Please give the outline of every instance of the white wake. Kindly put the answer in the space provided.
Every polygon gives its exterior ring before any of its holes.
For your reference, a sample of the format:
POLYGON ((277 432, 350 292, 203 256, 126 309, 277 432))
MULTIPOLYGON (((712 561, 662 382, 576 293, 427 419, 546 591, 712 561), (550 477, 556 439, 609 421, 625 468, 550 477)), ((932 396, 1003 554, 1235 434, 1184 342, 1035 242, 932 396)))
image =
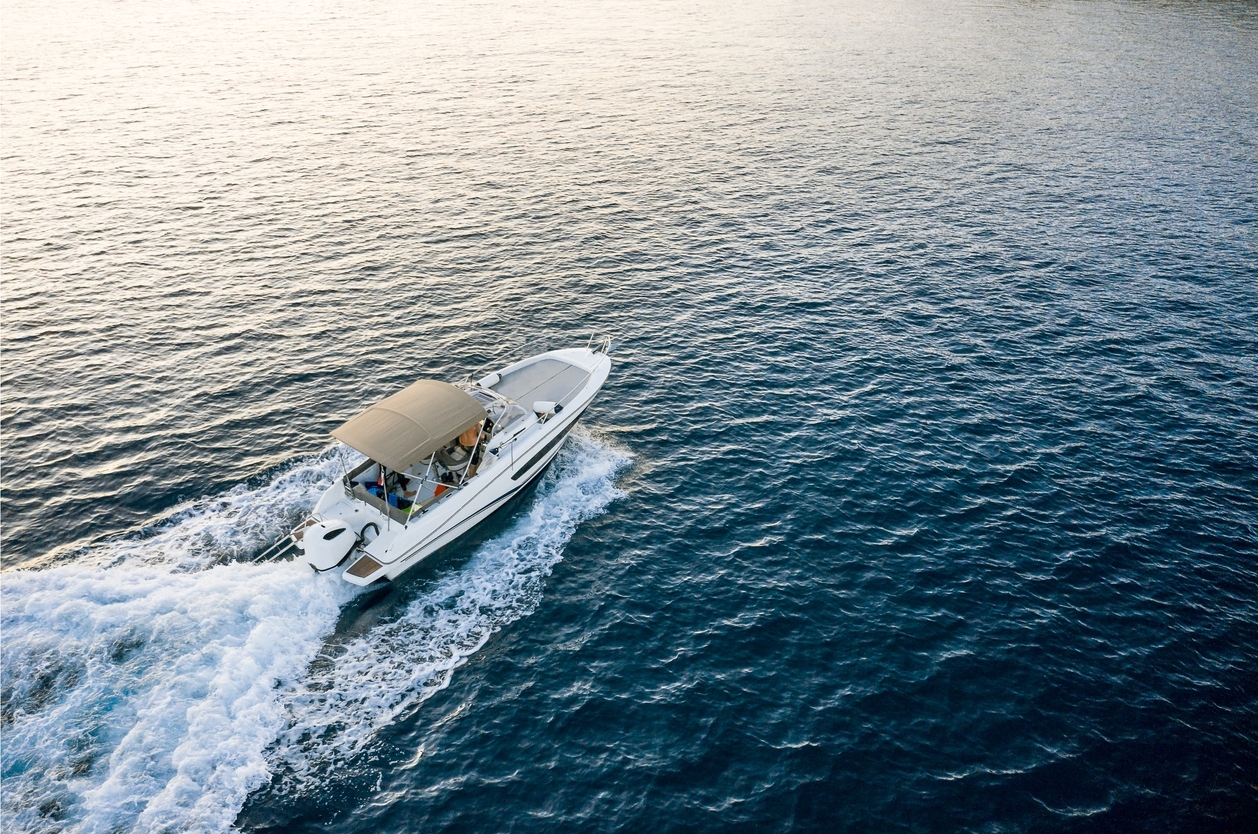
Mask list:
POLYGON ((321 773, 360 754, 380 729, 448 683, 452 673, 499 628, 533 611, 547 577, 579 523, 599 513, 619 495, 613 479, 629 457, 577 431, 536 493, 504 533, 480 546, 466 564, 434 580, 396 617, 321 653, 342 607, 358 590, 331 576, 316 576, 300 562, 250 564, 223 560, 259 550, 313 503, 341 466, 331 452, 289 469, 261 488, 242 488, 184 509, 149 535, 103 544, 68 565, 3 573, 3 828, 7 831, 223 831, 229 829, 248 795, 279 774, 281 791, 302 791, 316 784, 321 773))

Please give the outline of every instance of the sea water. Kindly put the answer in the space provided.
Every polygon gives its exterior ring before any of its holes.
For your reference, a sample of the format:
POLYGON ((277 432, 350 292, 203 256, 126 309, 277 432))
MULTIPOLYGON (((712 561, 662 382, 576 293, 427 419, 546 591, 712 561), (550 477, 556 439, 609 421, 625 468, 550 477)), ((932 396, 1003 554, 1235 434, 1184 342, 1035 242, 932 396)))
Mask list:
POLYGON ((0 9, 3 529, 0 813, 5 831, 1047 831, 1244 830, 1258 815, 1258 568, 1258 16, 1252 3, 717 2, 291 3, 14 0, 0 9), (365 406, 423 376, 451 380, 545 347, 584 345, 593 331, 614 335, 612 376, 544 481, 480 531, 389 586, 360 591, 295 563, 252 562, 305 514, 349 459, 327 432, 365 406))

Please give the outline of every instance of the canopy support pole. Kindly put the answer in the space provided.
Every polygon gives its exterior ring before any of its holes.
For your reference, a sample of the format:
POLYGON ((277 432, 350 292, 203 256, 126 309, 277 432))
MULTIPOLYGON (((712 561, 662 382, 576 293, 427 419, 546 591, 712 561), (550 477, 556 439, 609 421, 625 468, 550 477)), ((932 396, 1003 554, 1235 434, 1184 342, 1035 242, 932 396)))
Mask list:
POLYGON ((468 465, 464 469, 459 485, 461 487, 467 479, 468 473, 475 465, 475 453, 479 447, 484 424, 483 420, 477 428, 477 438, 469 455, 468 465))
POLYGON ((427 483, 435 458, 435 452, 429 459, 429 463, 424 475, 420 481, 420 488, 416 490, 416 499, 408 510, 406 521, 404 523, 404 528, 408 525, 410 519, 414 513, 415 507, 419 505, 419 495, 425 483, 427 483))

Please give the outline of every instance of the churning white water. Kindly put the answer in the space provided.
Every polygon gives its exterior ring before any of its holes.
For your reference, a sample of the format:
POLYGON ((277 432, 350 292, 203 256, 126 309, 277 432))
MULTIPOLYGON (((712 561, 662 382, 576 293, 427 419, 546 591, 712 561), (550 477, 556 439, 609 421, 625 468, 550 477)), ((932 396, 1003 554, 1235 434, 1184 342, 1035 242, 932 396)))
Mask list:
POLYGON ((612 481, 628 455, 576 432, 532 500, 505 532, 480 546, 465 565, 433 581, 394 618, 322 652, 342 607, 360 591, 332 576, 315 576, 302 562, 245 563, 228 559, 258 551, 314 502, 341 465, 332 452, 300 463, 257 489, 242 488, 185 508, 148 536, 105 543, 74 561, 39 570, 12 571, 3 575, 4 819, 6 830, 137 831, 182 830, 221 831, 229 828, 249 794, 280 772, 284 790, 303 790, 330 764, 345 762, 361 752, 379 729, 448 683, 452 672, 504 625, 533 611, 544 581, 580 522, 600 512, 619 494, 612 481))

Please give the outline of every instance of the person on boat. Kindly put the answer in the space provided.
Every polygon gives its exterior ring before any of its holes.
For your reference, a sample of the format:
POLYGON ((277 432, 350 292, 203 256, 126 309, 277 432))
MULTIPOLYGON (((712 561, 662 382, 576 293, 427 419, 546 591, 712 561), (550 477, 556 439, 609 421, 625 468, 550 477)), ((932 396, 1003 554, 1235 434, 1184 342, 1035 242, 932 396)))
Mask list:
POLYGON ((474 476, 483 456, 492 428, 492 423, 488 420, 471 427, 462 433, 458 439, 458 445, 473 457, 469 465, 466 477, 469 479, 474 476))
POLYGON ((447 470, 443 480, 450 483, 461 482, 474 476, 483 456, 485 445, 489 437, 488 420, 469 427, 438 455, 440 460, 447 470))

